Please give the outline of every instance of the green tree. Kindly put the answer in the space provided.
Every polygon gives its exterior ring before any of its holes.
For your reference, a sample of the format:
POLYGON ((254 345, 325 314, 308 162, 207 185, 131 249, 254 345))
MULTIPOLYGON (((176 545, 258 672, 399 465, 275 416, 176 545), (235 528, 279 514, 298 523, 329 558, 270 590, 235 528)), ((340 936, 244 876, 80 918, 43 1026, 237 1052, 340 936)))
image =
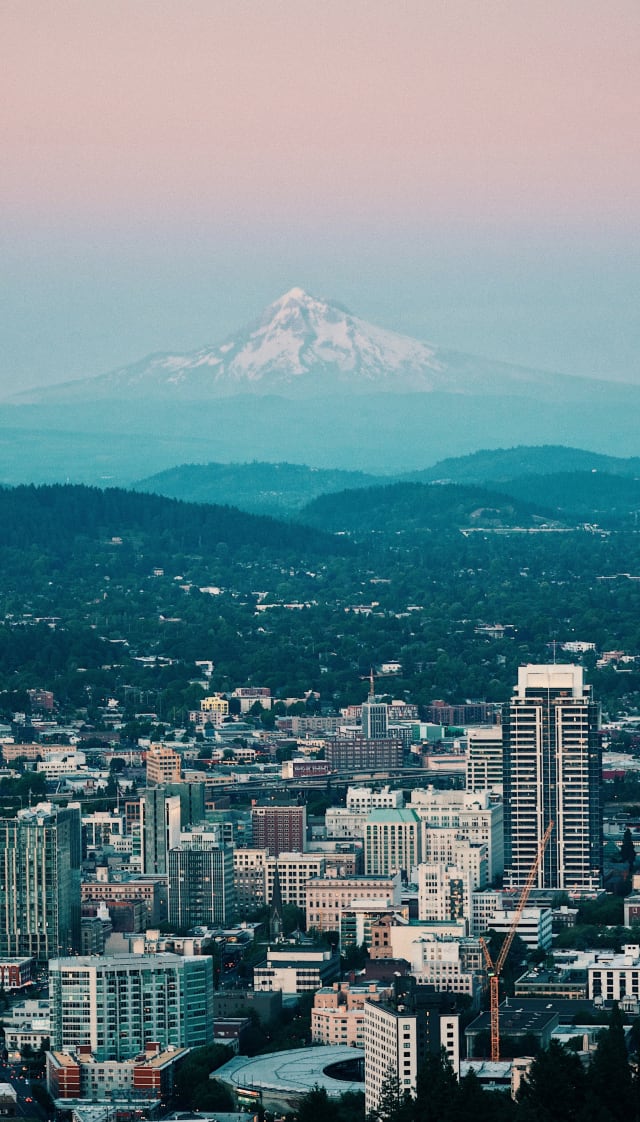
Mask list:
POLYGON ((626 828, 624 832, 622 843, 620 849, 620 860, 628 866, 629 875, 631 875, 635 866, 636 852, 630 828, 626 828))
POLYGON ((219 1045, 209 1045, 192 1051, 177 1070, 174 1094, 176 1105, 181 1108, 195 1110, 230 1110, 234 1107, 232 1097, 223 1084, 210 1079, 210 1074, 228 1060, 232 1054, 227 1047, 219 1045))
POLYGON ((428 1053, 417 1075, 416 1088, 415 1118, 421 1122, 455 1122, 459 1099, 459 1086, 455 1073, 444 1049, 442 1047, 438 1053, 428 1053))
POLYGON ((552 1040, 549 1047, 539 1052, 521 1086, 518 1098, 520 1106, 519 1117, 528 1122, 581 1122, 586 1097, 585 1075, 580 1059, 573 1053, 568 1051, 557 1041, 552 1040))
POLYGON ((335 1100, 330 1099, 325 1089, 320 1088, 317 1084, 299 1100, 297 1112, 298 1122, 340 1122, 340 1113, 338 1105, 335 1100))
POLYGON ((590 1097, 602 1107, 615 1122, 623 1122, 633 1117, 634 1101, 634 1092, 622 1018, 618 1004, 614 1003, 611 1011, 608 1027, 599 1035, 597 1048, 590 1065, 587 1080, 587 1084, 590 1097))

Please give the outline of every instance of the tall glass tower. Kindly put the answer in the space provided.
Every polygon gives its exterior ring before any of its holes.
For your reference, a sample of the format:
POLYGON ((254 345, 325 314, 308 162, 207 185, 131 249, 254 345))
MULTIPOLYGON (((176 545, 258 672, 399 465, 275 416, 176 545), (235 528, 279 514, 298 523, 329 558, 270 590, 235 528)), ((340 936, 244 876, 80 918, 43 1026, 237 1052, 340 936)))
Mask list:
POLYGON ((80 946, 80 898, 81 824, 79 804, 73 804, 63 809, 42 802, 35 807, 22 810, 13 818, 0 818, 0 954, 4 957, 32 955, 43 961, 60 953, 78 952, 80 946))
POLYGON ((550 821, 554 821, 554 828, 538 872, 537 887, 574 891, 589 891, 601 886, 602 862, 601 749, 597 735, 600 721, 599 708, 592 699, 590 686, 584 684, 582 667, 568 664, 523 666, 519 668, 517 686, 503 717, 504 761, 505 880, 507 887, 523 886, 536 857, 540 842, 550 821))

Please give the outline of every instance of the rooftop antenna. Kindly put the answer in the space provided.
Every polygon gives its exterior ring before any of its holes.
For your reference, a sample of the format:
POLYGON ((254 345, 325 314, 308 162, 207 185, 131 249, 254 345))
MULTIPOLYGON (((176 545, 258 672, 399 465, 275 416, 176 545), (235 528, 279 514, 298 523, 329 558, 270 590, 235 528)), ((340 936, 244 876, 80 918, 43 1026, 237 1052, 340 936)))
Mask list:
POLYGON ((373 666, 370 669, 370 682, 369 699, 372 700, 375 698, 374 673, 373 666))

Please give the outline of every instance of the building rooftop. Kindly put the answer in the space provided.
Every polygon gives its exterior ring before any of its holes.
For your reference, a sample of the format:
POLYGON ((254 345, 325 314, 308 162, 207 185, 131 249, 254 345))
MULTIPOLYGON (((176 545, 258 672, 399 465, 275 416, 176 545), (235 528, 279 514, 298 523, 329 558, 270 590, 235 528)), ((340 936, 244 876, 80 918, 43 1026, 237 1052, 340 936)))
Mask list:
MULTIPOLYGON (((503 1036, 541 1033, 556 1025, 558 1021, 558 1013, 552 1008, 537 1009, 525 1007, 519 1004, 507 1007, 503 1004, 500 1008, 500 1032, 503 1036)), ((490 1032, 490 1012, 483 1012, 467 1027, 466 1034, 471 1036, 483 1032, 490 1032)))
POLYGON ((364 1093, 364 1082, 338 1079, 327 1073, 335 1064, 364 1059, 364 1051, 346 1046, 319 1046, 285 1051, 257 1056, 251 1058, 239 1056, 229 1061, 214 1072, 215 1079, 231 1085, 236 1091, 240 1089, 263 1090, 304 1095, 316 1086, 325 1090, 330 1097, 338 1097, 346 1093, 364 1093))
POLYGON ((390 808, 375 808, 370 811, 367 818, 367 824, 388 823, 419 823, 420 819, 416 811, 412 809, 390 808))

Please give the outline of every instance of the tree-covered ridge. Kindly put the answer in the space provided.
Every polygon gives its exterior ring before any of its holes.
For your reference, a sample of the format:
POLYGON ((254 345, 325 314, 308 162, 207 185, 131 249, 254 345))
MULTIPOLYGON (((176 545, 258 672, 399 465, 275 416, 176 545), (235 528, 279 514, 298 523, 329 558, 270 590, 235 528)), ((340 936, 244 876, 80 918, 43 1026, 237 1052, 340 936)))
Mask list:
POLYGON ((304 533, 284 522, 265 516, 252 515, 229 506, 197 504, 113 488, 102 489, 80 485, 28 485, 0 489, 0 523, 2 527, 1 544, 4 549, 40 548, 44 553, 55 553, 59 556, 74 554, 80 542, 107 542, 119 539, 139 544, 144 540, 153 541, 158 556, 173 556, 179 553, 205 554, 223 543, 230 549, 265 548, 274 552, 299 550, 302 543, 306 552, 313 554, 339 551, 342 547, 320 532, 308 528, 304 533))
POLYGON ((405 478, 420 482, 444 481, 474 484, 502 483, 522 476, 582 472, 605 472, 609 474, 635 477, 640 476, 640 457, 623 458, 605 455, 578 448, 547 444, 538 446, 527 445, 489 450, 483 450, 459 457, 449 457, 424 470, 407 473, 405 478))
POLYGON ((576 521, 581 519, 595 521, 606 527, 625 524, 636 525, 640 508, 640 479, 593 470, 585 472, 562 472, 539 475, 523 475, 501 483, 501 489, 521 502, 536 503, 542 496, 546 505, 555 509, 558 517, 576 521))
POLYGON ((304 522, 326 530, 359 532, 370 530, 387 533, 409 532, 413 530, 449 530, 453 528, 533 526, 555 517, 552 508, 520 500, 482 487, 451 484, 394 483, 355 491, 344 491, 334 495, 324 495, 305 505, 300 516, 304 522))
MULTIPOLYGON (((193 684, 195 660, 210 659, 216 664, 210 689, 227 690, 249 682, 267 686, 279 697, 298 697, 310 689, 321 694, 323 704, 337 707, 365 698, 370 666, 397 659, 402 668, 389 682, 389 691, 425 706, 438 697, 455 703, 472 697, 501 702, 509 697, 520 663, 549 660, 552 642, 579 639, 595 643, 598 649, 640 653, 640 534, 626 529, 606 534, 578 530, 544 533, 459 532, 449 499, 436 529, 397 531, 405 523, 383 516, 376 534, 367 525, 348 540, 222 508, 192 506, 152 496, 71 486, 0 491, 0 572, 0 690, 12 695, 38 685, 72 704, 124 695, 125 686, 150 692, 149 706, 170 713, 193 707, 201 695, 193 684), (495 641, 483 627, 499 623, 508 627, 503 641, 495 641), (157 655, 171 663, 136 663, 135 657, 157 655)), ((612 711, 640 700, 640 663, 596 669, 594 653, 585 657, 595 694, 612 711)), ((364 491, 348 493, 352 506, 367 509, 364 491)), ((445 489, 424 487, 422 491, 441 498, 445 489)), ((24 700, 1 708, 24 709, 24 700)))
POLYGON ((194 502, 227 503, 252 512, 278 515, 291 514, 318 495, 343 490, 370 486, 381 481, 378 477, 360 472, 323 469, 317 469, 299 464, 254 461, 250 463, 226 463, 184 464, 141 480, 134 485, 136 490, 194 502))

